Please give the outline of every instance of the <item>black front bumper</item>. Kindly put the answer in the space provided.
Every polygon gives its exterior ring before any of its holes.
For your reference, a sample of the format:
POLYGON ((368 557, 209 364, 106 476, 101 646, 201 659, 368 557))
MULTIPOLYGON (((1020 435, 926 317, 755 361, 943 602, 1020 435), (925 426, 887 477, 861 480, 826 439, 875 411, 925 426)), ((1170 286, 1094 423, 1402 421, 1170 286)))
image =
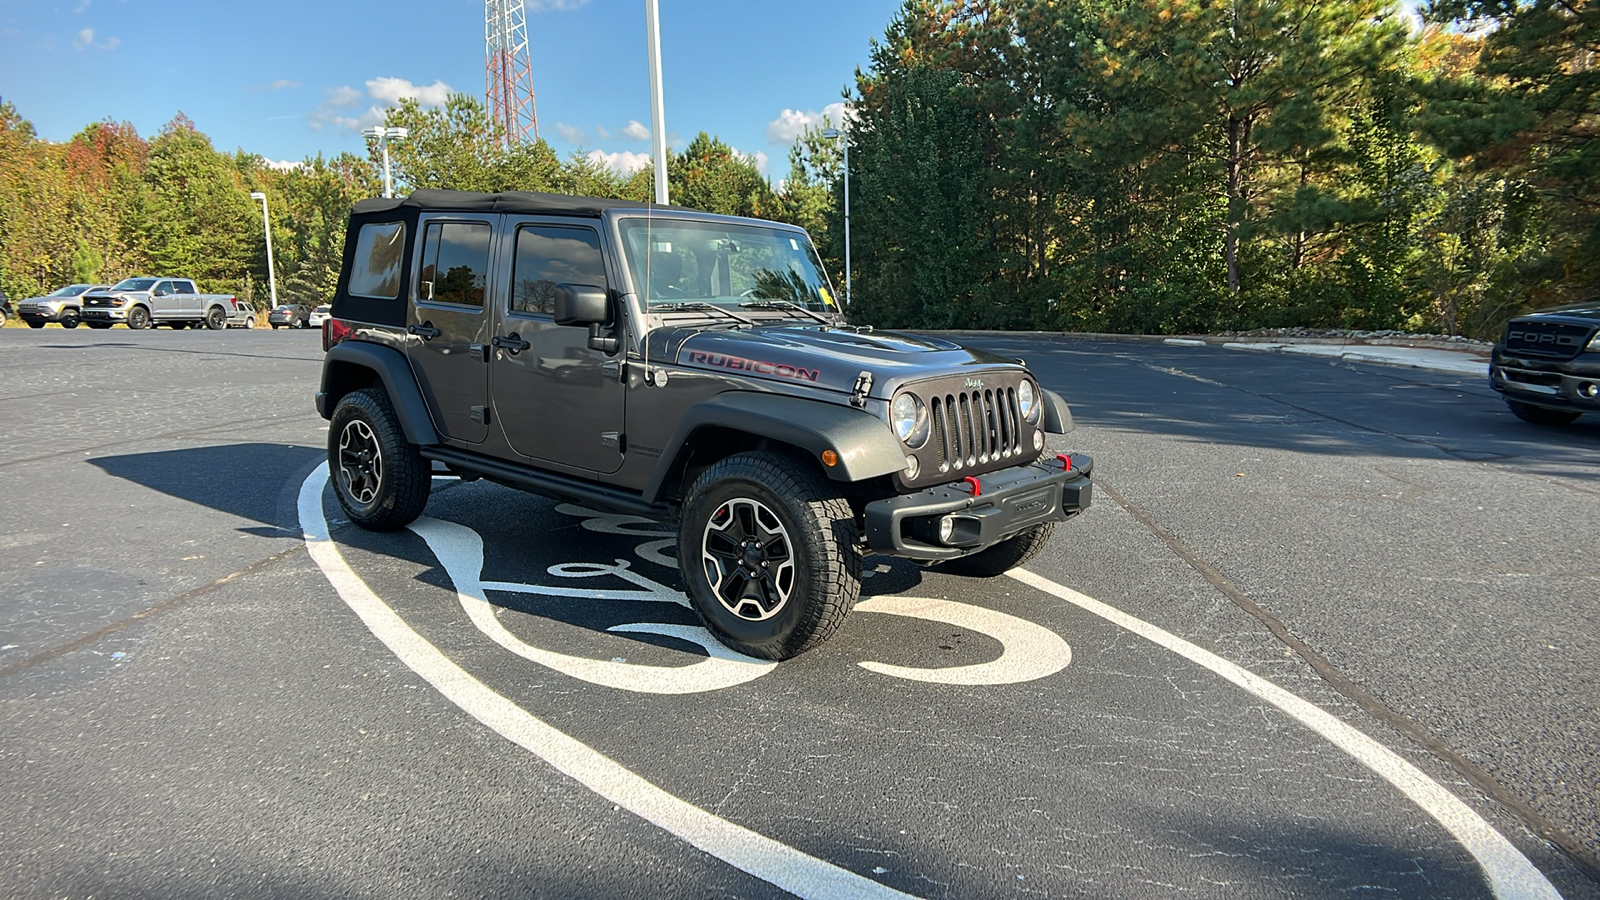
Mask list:
POLYGON ((924 561, 948 560, 977 552, 1034 525, 1067 520, 1091 505, 1093 458, 1075 454, 1069 467, 1054 459, 977 476, 978 486, 976 493, 968 482, 956 482, 868 503, 864 510, 866 544, 871 552, 924 561), (947 543, 937 539, 939 520, 947 515, 955 516, 956 531, 947 543))
POLYGON ((1552 360, 1514 355, 1497 346, 1491 358, 1489 382, 1492 388, 1510 399, 1536 406, 1580 412, 1600 412, 1600 393, 1590 397, 1591 392, 1600 391, 1600 354, 1584 351, 1571 360, 1552 360))

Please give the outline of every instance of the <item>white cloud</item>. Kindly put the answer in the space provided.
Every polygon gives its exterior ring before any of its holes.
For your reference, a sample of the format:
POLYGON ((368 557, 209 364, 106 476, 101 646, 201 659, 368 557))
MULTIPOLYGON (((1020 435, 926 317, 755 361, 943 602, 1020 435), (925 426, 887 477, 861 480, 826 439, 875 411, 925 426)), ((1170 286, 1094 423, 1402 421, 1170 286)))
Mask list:
POLYGON ((557 122, 555 126, 557 132, 561 139, 570 143, 581 145, 587 141, 587 136, 583 129, 564 123, 557 122))
POLYGON ((775 144, 791 144, 807 130, 823 127, 824 119, 833 127, 839 127, 845 120, 847 113, 845 103, 837 102, 826 106, 820 111, 802 111, 785 108, 778 117, 767 124, 766 135, 769 141, 775 144))
POLYGON ((602 126, 596 126, 596 135, 602 140, 609 140, 612 138, 612 134, 609 130, 602 126))
POLYGON ((623 128, 621 134, 628 139, 639 141, 648 141, 651 137, 651 130, 636 120, 630 120, 627 126, 623 128))
POLYGON ((379 77, 366 82, 369 95, 375 99, 396 106, 402 98, 415 98, 422 106, 440 106, 446 102, 451 92, 451 87, 437 79, 432 85, 421 86, 404 79, 391 77, 379 77))
POLYGON ((435 81, 432 85, 420 86, 404 79, 384 76, 366 81, 366 94, 347 85, 326 89, 324 103, 307 117, 311 128, 318 131, 328 128, 346 129, 354 131, 382 123, 388 109, 398 105, 402 98, 415 98, 422 106, 439 106, 446 102, 452 89, 442 81, 435 81), (361 112, 356 112, 357 108, 368 99, 378 101, 361 112))
POLYGON ((120 38, 111 37, 99 42, 95 41, 95 31, 91 28, 85 28, 78 31, 73 43, 74 50, 82 51, 91 49, 104 50, 115 50, 120 44, 120 38))
POLYGON ((263 158, 262 165, 267 168, 278 171, 292 171, 307 169, 306 164, 302 161, 277 161, 263 158))
POLYGON ((587 159, 609 169, 620 176, 628 176, 653 164, 649 153, 624 151, 609 153, 594 149, 586 155, 587 159))
POLYGON ((735 149, 734 152, 752 159, 755 163, 757 169, 764 177, 767 173, 767 169, 769 161, 768 155, 760 150, 752 154, 745 154, 735 149))

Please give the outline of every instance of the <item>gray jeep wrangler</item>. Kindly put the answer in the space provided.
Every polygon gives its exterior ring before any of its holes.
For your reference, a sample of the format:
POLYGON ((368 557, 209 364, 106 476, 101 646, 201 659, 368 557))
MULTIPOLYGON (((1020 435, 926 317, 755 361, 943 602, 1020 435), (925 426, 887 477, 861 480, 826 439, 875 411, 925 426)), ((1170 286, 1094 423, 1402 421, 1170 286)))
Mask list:
POLYGON ((688 597, 710 631, 738 652, 769 659, 791 658, 830 637, 858 598, 863 554, 878 553, 936 564, 957 575, 995 576, 1034 557, 1056 525, 1090 505, 1092 461, 1087 456, 1045 455, 1045 435, 1073 427, 1066 402, 1039 386, 1022 363, 947 342, 847 325, 806 232, 793 226, 637 203, 521 192, 491 194, 417 190, 409 198, 362 200, 353 209, 337 291, 324 331, 325 359, 317 409, 330 423, 328 451, 334 494, 352 521, 371 530, 397 529, 419 517, 428 499, 433 466, 601 510, 645 517, 678 527, 677 554, 688 597))

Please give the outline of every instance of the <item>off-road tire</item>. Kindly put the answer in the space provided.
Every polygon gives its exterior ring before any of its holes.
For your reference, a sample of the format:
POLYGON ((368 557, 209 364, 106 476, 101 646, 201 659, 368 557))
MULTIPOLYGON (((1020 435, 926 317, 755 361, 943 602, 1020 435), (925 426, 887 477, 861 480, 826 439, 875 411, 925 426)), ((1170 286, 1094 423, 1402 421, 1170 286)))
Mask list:
POLYGON ((414 444, 408 442, 386 395, 381 389, 368 388, 345 395, 338 403, 331 418, 328 436, 329 475, 338 501, 352 522, 371 531, 390 531, 404 527, 420 516, 428 500, 431 483, 431 469, 414 444))
POLYGON ((1578 419, 1581 413, 1542 407, 1513 400, 1507 398, 1506 403, 1511 412, 1518 418, 1529 423, 1548 426, 1561 426, 1569 424, 1578 419))
MULTIPOLYGON (((695 481, 683 507, 678 536, 678 558, 689 598, 706 627, 730 648, 750 656, 773 660, 788 659, 822 643, 836 631, 860 595, 861 559, 853 511, 809 460, 763 451, 736 454, 711 465, 695 481), (730 516, 752 525, 757 534, 764 530, 772 538, 763 549, 747 551, 766 563, 779 562, 777 569, 728 565, 725 576, 719 569, 731 560, 707 559, 706 547, 741 544, 732 538, 745 532, 730 516), (730 609, 711 584, 715 577, 734 598, 730 609), (769 611, 763 604, 781 596, 769 611), (740 599, 740 595, 753 591, 759 596, 740 599), (786 576, 788 591, 780 590, 786 576), (713 516, 725 524, 715 527, 713 516)), ((753 535, 742 545, 749 547, 761 540, 753 535)))
POLYGON ((979 552, 943 563, 940 568, 947 573, 961 576, 987 578, 999 576, 1032 560, 1048 542, 1053 533, 1056 523, 1049 522, 1034 526, 979 552))
POLYGON ((206 314, 204 324, 210 330, 224 330, 227 326, 227 315, 221 306, 209 308, 206 314))
POLYGON ((127 327, 133 330, 143 330, 152 326, 149 312, 143 306, 135 306, 128 310, 126 318, 127 327))
POLYGON ((60 320, 62 327, 68 329, 75 329, 79 325, 81 320, 80 315, 76 312, 70 311, 63 314, 60 320))

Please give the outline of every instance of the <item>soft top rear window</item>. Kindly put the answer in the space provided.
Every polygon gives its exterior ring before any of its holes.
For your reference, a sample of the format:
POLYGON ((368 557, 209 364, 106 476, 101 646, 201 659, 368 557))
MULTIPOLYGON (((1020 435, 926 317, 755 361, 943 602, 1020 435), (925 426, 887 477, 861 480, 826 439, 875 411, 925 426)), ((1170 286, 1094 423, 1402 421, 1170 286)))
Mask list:
POLYGON ((353 296, 381 299, 399 299, 402 256, 405 242, 405 228, 402 222, 364 224, 360 227, 348 285, 348 293, 353 296))

